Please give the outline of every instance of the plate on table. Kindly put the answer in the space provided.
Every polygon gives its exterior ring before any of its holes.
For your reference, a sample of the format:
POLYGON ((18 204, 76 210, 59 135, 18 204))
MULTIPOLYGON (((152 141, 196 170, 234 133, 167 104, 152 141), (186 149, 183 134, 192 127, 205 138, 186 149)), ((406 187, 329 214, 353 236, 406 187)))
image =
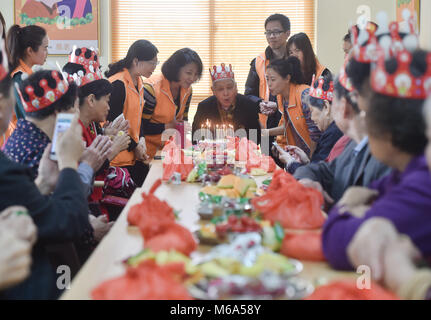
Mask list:
POLYGON ((237 275, 233 275, 212 279, 205 278, 197 283, 188 287, 189 292, 194 298, 202 300, 298 300, 303 299, 310 295, 314 290, 313 285, 308 281, 298 277, 284 277, 271 273, 264 273, 258 278, 254 278, 237 275))

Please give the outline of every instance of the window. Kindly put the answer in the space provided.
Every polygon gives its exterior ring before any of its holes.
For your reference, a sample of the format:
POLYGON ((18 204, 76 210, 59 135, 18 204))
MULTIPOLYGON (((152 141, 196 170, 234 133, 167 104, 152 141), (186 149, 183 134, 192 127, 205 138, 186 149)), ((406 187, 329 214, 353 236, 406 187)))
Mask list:
POLYGON ((189 120, 192 121, 198 103, 212 94, 210 88, 211 81, 208 69, 213 65, 223 63, 232 64, 240 93, 243 93, 251 61, 268 46, 264 34, 264 20, 273 13, 282 13, 290 18, 292 26, 291 30, 292 34, 303 32, 307 33, 313 44, 315 35, 314 28, 314 0, 286 0, 282 1, 274 0, 269 1, 245 0, 184 0, 180 1, 168 0, 145 1, 141 0, 111 0, 112 30, 112 58, 114 62, 125 56, 130 45, 137 39, 147 39, 156 45, 159 50, 159 59, 161 63, 154 73, 159 73, 162 64, 172 53, 181 48, 188 47, 198 52, 204 64, 203 78, 193 86, 193 96, 189 120))

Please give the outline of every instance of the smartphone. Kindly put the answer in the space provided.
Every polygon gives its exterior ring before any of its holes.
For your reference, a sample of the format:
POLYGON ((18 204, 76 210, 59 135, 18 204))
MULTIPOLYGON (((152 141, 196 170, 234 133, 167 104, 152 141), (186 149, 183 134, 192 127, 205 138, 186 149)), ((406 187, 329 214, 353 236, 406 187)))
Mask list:
POLYGON ((71 124, 72 121, 75 115, 72 113, 59 113, 56 120, 55 129, 52 143, 52 147, 50 153, 50 159, 54 161, 57 161, 56 148, 57 140, 60 133, 64 132, 70 128, 71 124))
POLYGON ((280 146, 278 144, 275 140, 273 143, 274 148, 275 146, 278 152, 279 150, 279 152, 282 151, 284 152, 286 150, 282 150, 284 149, 280 146))

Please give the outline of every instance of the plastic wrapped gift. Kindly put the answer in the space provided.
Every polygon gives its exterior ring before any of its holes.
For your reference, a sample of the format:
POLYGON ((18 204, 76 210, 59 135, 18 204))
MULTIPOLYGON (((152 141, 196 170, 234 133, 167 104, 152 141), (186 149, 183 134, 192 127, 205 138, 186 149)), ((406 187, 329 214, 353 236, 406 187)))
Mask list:
POLYGON ((155 261, 147 260, 142 263, 137 267, 128 267, 125 275, 111 280, 106 281, 92 291, 92 298, 96 300, 188 300, 192 299, 182 282, 182 278, 186 275, 184 263, 169 264, 162 266, 157 265, 155 261))
POLYGON ((264 219, 269 220, 274 223, 279 222, 284 228, 291 229, 300 229, 302 230, 317 229, 323 226, 325 218, 321 210, 324 200, 322 194, 318 191, 314 189, 305 187, 301 184, 292 176, 282 170, 279 170, 274 173, 272 181, 266 194, 260 197, 253 199, 252 203, 257 210, 263 215, 264 219))

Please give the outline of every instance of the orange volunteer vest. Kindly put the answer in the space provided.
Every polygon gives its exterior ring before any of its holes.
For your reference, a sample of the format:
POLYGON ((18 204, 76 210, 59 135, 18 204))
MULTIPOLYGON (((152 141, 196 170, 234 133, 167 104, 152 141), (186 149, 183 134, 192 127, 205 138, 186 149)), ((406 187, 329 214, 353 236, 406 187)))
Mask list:
MULTIPOLYGON (((0 148, 5 144, 7 140, 16 128, 17 118, 14 110, 13 109, 12 116, 11 121, 10 121, 7 129, 5 133, 1 136, 0 137, 0 148)), ((12 78, 19 72, 25 73, 25 74, 29 75, 33 74, 33 72, 31 68, 25 64, 23 60, 19 59, 20 63, 16 69, 15 69, 11 72, 11 76, 12 78)))
MULTIPOLYGON (((267 58, 266 60, 266 55, 265 53, 261 53, 260 55, 256 57, 255 64, 255 68, 257 73, 259 77, 259 97, 267 102, 269 99, 270 94, 266 79, 266 68, 269 64, 269 60, 267 58)), ((267 118, 267 116, 260 113, 259 114, 259 118, 262 128, 266 128, 267 118)))
MULTIPOLYGON (((188 98, 192 95, 192 88, 187 89, 181 88, 180 93, 180 110, 176 116, 176 111, 177 107, 172 96, 170 88, 170 83, 161 73, 150 78, 146 81, 153 86, 155 98, 156 98, 156 105, 152 116, 150 122, 158 124, 167 124, 171 122, 175 119, 182 122, 188 98)), ((147 135, 145 136, 147 148, 147 153, 150 158, 153 158, 158 149, 162 149, 163 145, 162 140, 162 134, 158 134, 154 135, 147 135)))
POLYGON ((302 106, 301 95, 304 90, 310 87, 306 85, 299 85, 291 84, 289 98, 289 102, 287 112, 284 108, 283 100, 281 95, 278 95, 277 98, 279 109, 282 112, 283 116, 280 122, 279 126, 284 125, 285 127, 285 135, 277 137, 277 143, 283 147, 287 145, 296 145, 292 128, 297 134, 307 145, 310 149, 311 143, 311 139, 309 133, 308 127, 302 111, 302 106), (288 126, 289 120, 292 124, 292 127, 288 126), (286 122, 286 116, 289 119, 286 122))
MULTIPOLYGON (((130 125, 129 132, 130 137, 139 143, 140 133, 140 129, 144 104, 144 86, 140 77, 138 80, 138 86, 139 90, 138 92, 135 86, 128 70, 125 68, 124 70, 108 78, 111 83, 117 80, 122 81, 124 84, 126 93, 123 111, 123 114, 126 120, 128 120, 130 125)), ((136 160, 133 150, 132 152, 125 150, 120 153, 111 161, 111 165, 119 167, 130 166, 134 165, 136 160)))

